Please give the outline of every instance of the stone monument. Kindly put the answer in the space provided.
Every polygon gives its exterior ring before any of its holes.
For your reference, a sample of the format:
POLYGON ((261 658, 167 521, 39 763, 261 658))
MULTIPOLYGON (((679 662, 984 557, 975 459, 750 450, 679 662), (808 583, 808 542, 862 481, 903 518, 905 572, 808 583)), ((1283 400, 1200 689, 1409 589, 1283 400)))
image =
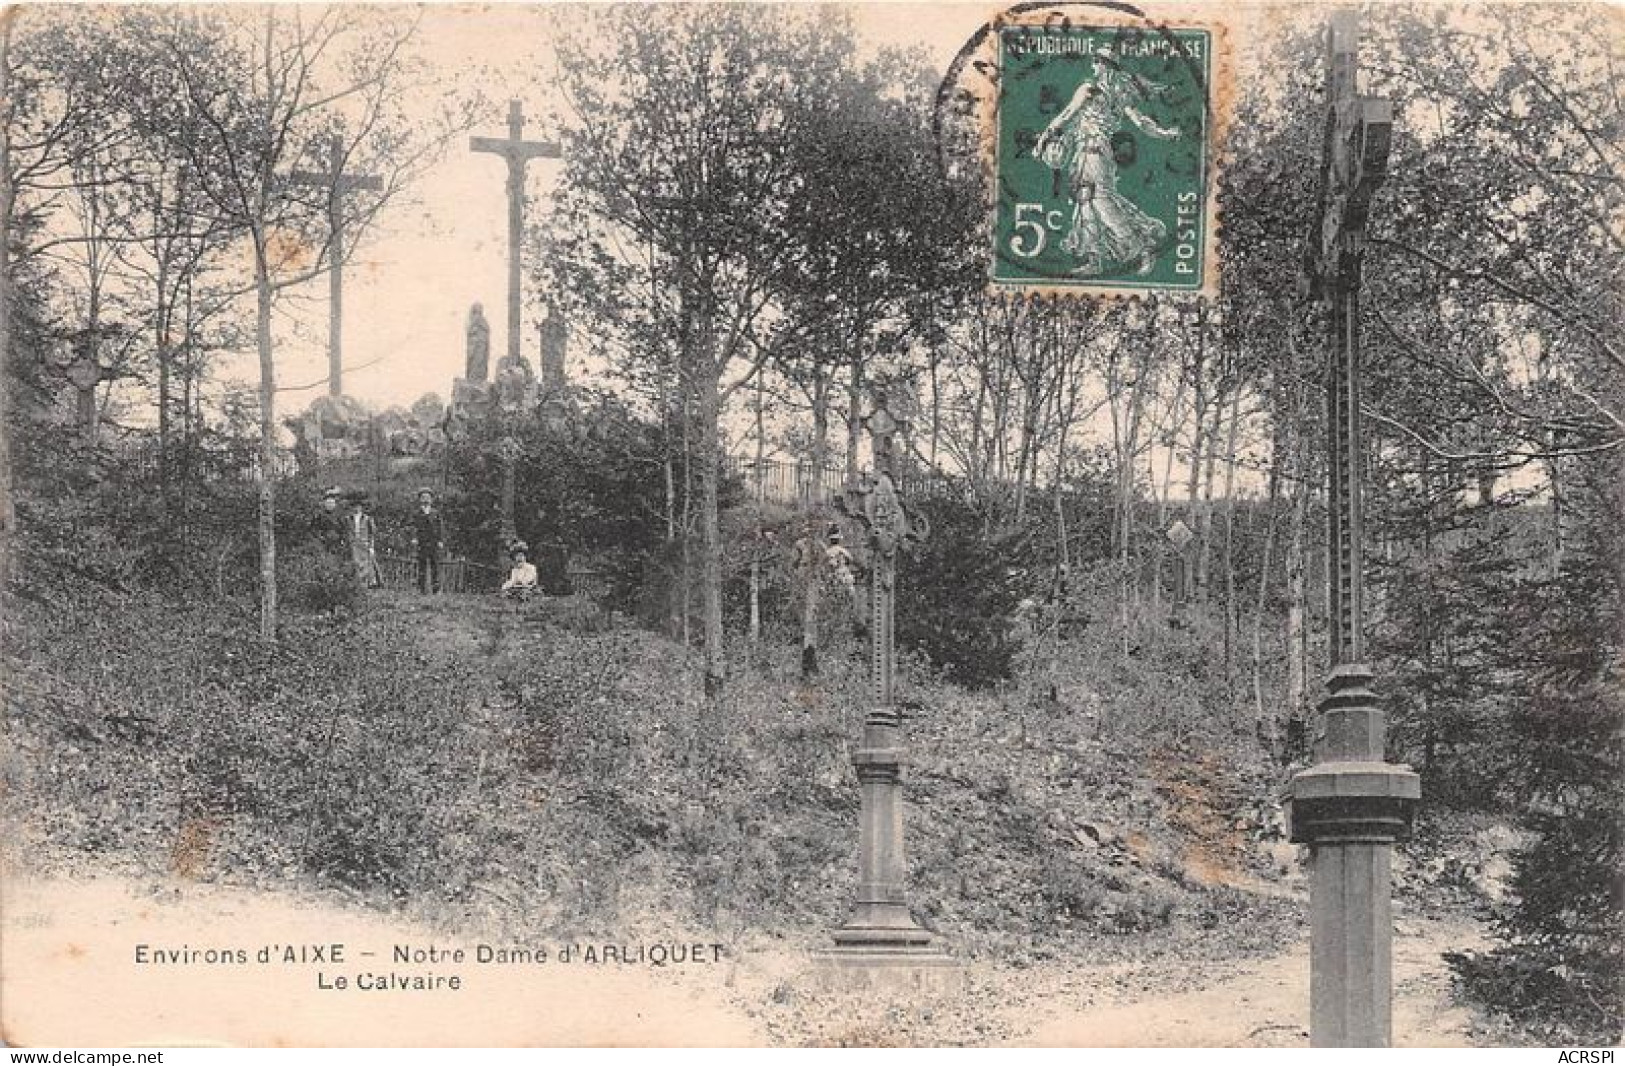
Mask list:
POLYGON ((482 303, 476 302, 470 308, 466 330, 465 365, 464 381, 484 383, 488 376, 490 345, 490 328, 484 314, 482 303))
POLYGON ((550 142, 526 141, 523 136, 524 118, 520 100, 511 100, 509 108, 507 138, 475 136, 470 139, 470 151, 497 155, 504 159, 507 168, 508 228, 508 247, 507 358, 520 359, 521 281, 521 252, 525 198, 525 168, 530 159, 555 159, 560 157, 560 147, 550 142))
POLYGON ((452 420, 461 423, 485 413, 490 403, 490 387, 487 380, 489 372, 490 328, 485 318, 482 305, 476 301, 470 308, 466 330, 465 353, 465 375, 453 382, 451 409, 452 420))
POLYGON ((379 192, 383 189, 382 180, 376 175, 344 174, 345 150, 343 138, 336 134, 330 138, 326 171, 317 172, 295 171, 290 177, 295 184, 324 188, 328 195, 328 219, 329 227, 328 252, 330 292, 329 351, 329 395, 336 397, 343 394, 342 319, 343 269, 345 264, 343 203, 347 194, 359 190, 379 192))
POLYGON ((568 349, 569 329, 568 321, 556 307, 550 307, 547 317, 538 327, 541 373, 539 392, 540 404, 538 413, 544 426, 553 434, 563 433, 569 428, 576 410, 568 383, 566 363, 568 349))
POLYGON ((509 354, 499 362, 493 386, 495 406, 503 434, 500 446, 501 484, 499 503, 499 561, 505 559, 508 547, 518 537, 515 517, 516 465, 522 450, 517 434, 520 425, 534 414, 537 402, 537 389, 534 372, 523 356, 509 354))
POLYGON ((556 308, 550 307, 547 317, 538 326, 542 393, 545 398, 562 394, 568 385, 566 363, 569 335, 568 321, 556 308))
POLYGON ((901 714, 894 701, 894 609, 897 552, 904 544, 923 539, 927 532, 922 517, 908 513, 896 491, 894 439, 904 429, 881 400, 867 421, 872 440, 875 472, 838 501, 840 510, 861 522, 866 530, 871 561, 869 608, 871 704, 865 718, 861 745, 853 756, 861 792, 858 879, 852 911, 846 923, 832 933, 836 945, 818 955, 833 983, 863 986, 882 984, 920 986, 957 980, 961 970, 933 942, 933 935, 914 921, 906 901, 906 869, 901 782, 901 714))
POLYGON ((1291 840, 1311 847, 1311 1044, 1318 1047, 1385 1047, 1391 1043, 1392 977, 1391 853, 1394 843, 1408 838, 1420 791, 1419 777, 1407 768, 1385 762, 1386 717, 1373 689, 1363 633, 1363 526, 1359 300, 1365 231, 1372 195, 1385 177, 1392 129, 1392 106, 1387 100, 1357 95, 1358 21, 1353 11, 1334 14, 1329 31, 1325 132, 1319 207, 1308 242, 1303 277, 1306 294, 1322 302, 1327 321, 1329 672, 1315 732, 1313 765, 1292 779, 1287 800, 1291 840))
POLYGON ((506 415, 514 416, 530 413, 536 407, 538 390, 534 372, 529 364, 522 358, 504 357, 498 364, 494 382, 495 398, 498 408, 506 415))

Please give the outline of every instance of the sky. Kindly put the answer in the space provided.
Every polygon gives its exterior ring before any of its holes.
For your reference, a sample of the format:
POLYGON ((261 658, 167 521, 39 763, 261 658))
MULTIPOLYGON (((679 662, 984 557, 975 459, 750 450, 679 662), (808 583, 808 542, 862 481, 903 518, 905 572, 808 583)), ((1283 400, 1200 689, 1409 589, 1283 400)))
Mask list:
MULTIPOLYGON (((406 201, 388 205, 373 233, 358 246, 344 277, 345 392, 375 408, 409 404, 428 391, 449 397, 452 380, 462 373, 469 305, 480 301, 492 328, 492 362, 506 349, 506 229, 505 162, 494 155, 474 153, 460 137, 412 189, 406 201)), ((560 105, 549 86, 553 69, 552 46, 558 22, 571 20, 579 5, 438 5, 428 9, 419 44, 433 70, 423 91, 430 94, 476 89, 490 100, 488 122, 471 132, 505 137, 506 99, 518 98, 526 109, 526 137, 540 136, 560 105)), ((874 49, 904 45, 924 46, 935 65, 946 71, 959 49, 1001 6, 973 3, 880 3, 850 6, 860 38, 874 49)), ((325 393, 328 307, 325 276, 288 294, 275 323, 282 411, 292 415, 325 393)), ((545 212, 561 163, 536 159, 527 168, 527 223, 545 212)), ((546 295, 529 290, 526 278, 523 350, 535 366, 537 301, 546 295)), ((253 381, 258 371, 251 353, 245 353, 221 367, 223 379, 253 381)))

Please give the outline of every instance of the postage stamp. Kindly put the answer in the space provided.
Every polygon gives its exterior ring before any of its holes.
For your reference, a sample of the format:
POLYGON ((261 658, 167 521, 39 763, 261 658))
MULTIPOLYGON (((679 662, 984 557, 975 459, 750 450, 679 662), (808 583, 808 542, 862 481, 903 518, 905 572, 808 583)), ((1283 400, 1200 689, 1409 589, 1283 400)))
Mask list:
POLYGON ((992 281, 997 290, 1098 295, 1161 293, 1214 296, 1217 292, 1215 90, 1220 32, 1212 25, 1155 25, 1147 22, 1079 21, 1052 18, 1040 23, 1016 21, 997 27, 993 42, 998 72, 990 135, 994 179, 992 281))

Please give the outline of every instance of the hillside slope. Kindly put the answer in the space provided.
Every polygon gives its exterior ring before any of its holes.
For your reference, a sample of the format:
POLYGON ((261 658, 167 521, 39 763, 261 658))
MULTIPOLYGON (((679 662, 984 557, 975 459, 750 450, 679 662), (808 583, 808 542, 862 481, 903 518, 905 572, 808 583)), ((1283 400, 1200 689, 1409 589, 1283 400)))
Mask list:
MULTIPOLYGON (((861 719, 862 679, 851 659, 833 654, 820 684, 801 684, 789 649, 738 650, 736 675, 720 702, 702 700, 698 662, 680 646, 567 598, 516 606, 491 599, 380 594, 355 614, 295 617, 271 657, 257 650, 252 616, 82 587, 65 600, 17 598, 7 642, 7 817, 16 830, 12 872, 34 877, 100 875, 311 894, 468 937, 653 937, 717 941, 757 958, 801 958, 843 920, 855 877, 857 796, 848 757, 861 719)), ((1198 972, 1214 961, 1273 956, 1302 939, 1307 925, 1293 850, 1272 839, 1270 781, 1240 748, 1168 742, 1134 746, 1102 726, 1087 697, 1027 705, 1009 695, 967 693, 910 669, 905 672, 910 898, 918 916, 962 958, 1007 976, 1116 965, 1150 976, 1198 972)), ((797 1016, 769 1027, 793 1042, 847 1041, 797 1016)), ((953 1042, 1017 1038, 1008 1021, 997 1032, 953 1031, 953 1042)), ((950 1034, 916 1019, 908 1032, 950 1034)))

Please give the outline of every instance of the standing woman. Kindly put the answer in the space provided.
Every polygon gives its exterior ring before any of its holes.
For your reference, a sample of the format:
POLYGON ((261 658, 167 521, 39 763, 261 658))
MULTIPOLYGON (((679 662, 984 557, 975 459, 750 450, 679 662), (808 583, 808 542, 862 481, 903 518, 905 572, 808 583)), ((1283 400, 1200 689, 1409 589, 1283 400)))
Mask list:
POLYGON ((352 558, 361 587, 370 589, 382 586, 381 572, 375 554, 376 529, 374 519, 370 512, 367 496, 360 496, 356 500, 349 522, 349 539, 352 558))

